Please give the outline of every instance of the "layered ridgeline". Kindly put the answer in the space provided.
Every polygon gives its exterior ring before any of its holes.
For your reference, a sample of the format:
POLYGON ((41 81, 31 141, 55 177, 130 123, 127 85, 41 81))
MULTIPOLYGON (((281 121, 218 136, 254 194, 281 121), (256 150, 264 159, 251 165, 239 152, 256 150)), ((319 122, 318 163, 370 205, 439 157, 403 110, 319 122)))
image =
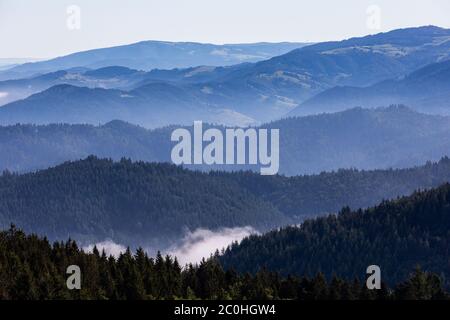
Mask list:
POLYGON ((203 173, 180 168, 173 165, 125 161, 116 162, 90 157, 82 161, 70 162, 46 170, 20 175, 5 172, 0 178, 0 227, 7 228, 11 222, 24 230, 48 236, 52 239, 78 239, 84 244, 110 239, 118 243, 164 249, 174 241, 182 239, 186 232, 201 228, 216 231, 226 228, 250 226, 259 231, 266 231, 272 228, 300 222, 307 217, 336 212, 346 204, 354 208, 367 207, 386 199, 410 193, 419 188, 430 188, 450 180, 450 160, 446 158, 436 163, 410 169, 365 171, 347 170, 310 176, 287 177, 281 176, 262 176, 257 173, 245 172, 228 173, 222 172, 203 173))
MULTIPOLYGON (((130 98, 134 94, 131 92, 125 92, 143 86, 150 91, 154 98, 158 97, 157 86, 150 86, 151 83, 159 84, 163 82, 178 83, 193 83, 211 81, 216 78, 224 76, 241 67, 240 64, 235 66, 216 67, 210 66, 202 66, 183 69, 161 70, 157 69, 150 71, 145 71, 119 66, 109 66, 97 69, 92 69, 84 67, 76 67, 33 76, 25 78, 0 81, 0 92, 4 93, 0 96, 0 105, 2 105, 25 98, 55 86, 67 85, 65 88, 75 87, 72 92, 67 89, 66 94, 71 95, 74 99, 76 92, 82 93, 79 87, 109 89, 114 89, 121 90, 122 98, 130 98)), ((129 103, 133 103, 137 100, 123 99, 118 99, 118 102, 129 103)), ((86 90, 86 94, 91 94, 93 99, 98 91, 94 90, 86 90)), ((169 84, 160 88, 170 88, 169 84)), ((118 91, 110 91, 111 94, 118 91)), ((81 96, 76 96, 79 100, 81 96)), ((151 99, 146 102, 150 103, 151 99)), ((58 98, 55 94, 54 98, 58 98)))
POLYGON ((444 278, 446 285, 450 285, 449 247, 450 243, 450 185, 446 184, 436 189, 417 193, 407 197, 388 202, 383 202, 378 206, 365 210, 352 211, 344 208, 339 214, 307 221, 299 227, 291 227, 269 233, 262 236, 252 236, 243 240, 240 245, 232 245, 220 259, 226 268, 233 267, 240 271, 254 272, 263 267, 286 274, 313 274, 320 271, 330 278, 334 273, 347 278, 362 277, 368 265, 378 265, 381 269, 382 279, 388 283, 394 283, 403 278, 418 266, 426 270, 436 272, 444 278))
MULTIPOLYGON (((449 59, 450 30, 429 26, 425 27, 394 30, 390 32, 334 42, 328 42, 302 47, 264 61, 241 64, 226 68, 206 67, 209 59, 201 60, 201 66, 182 70, 178 69, 145 73, 119 68, 86 72, 83 68, 45 75, 50 80, 22 81, 16 82, 0 83, 0 91, 7 102, 9 94, 25 92, 22 97, 30 93, 30 82, 37 83, 35 90, 49 88, 43 92, 37 93, 24 100, 11 102, 0 109, 0 124, 31 123, 39 124, 58 123, 85 123, 94 124, 103 123, 116 119, 132 122, 147 127, 154 127, 176 123, 189 124, 194 120, 198 120, 235 125, 255 124, 280 118, 308 99, 334 86, 369 86, 381 81, 398 78, 428 65, 449 59)), ((69 68, 90 66, 80 62, 60 67, 59 71, 69 68)), ((40 62, 35 64, 20 66, 13 70, 45 65, 49 62, 40 62)), ((96 66, 124 66, 113 61, 96 66)), ((142 63, 130 67, 138 70, 146 64, 142 63)), ((163 61, 171 59, 164 55, 163 61)), ((139 50, 135 57, 139 59, 139 50)))
POLYGON ((217 45, 204 43, 186 42, 151 41, 142 41, 132 44, 84 51, 48 60, 22 64, 0 73, 0 79, 22 77, 80 67, 94 69, 112 66, 118 66, 143 70, 162 69, 185 68, 202 65, 217 66, 222 66, 263 60, 280 55, 307 44, 304 43, 291 43, 287 42, 275 43, 258 43, 217 45))
POLYGON ((360 106, 366 108, 384 106, 392 104, 405 104, 423 113, 450 114, 450 60, 441 62, 428 65, 404 77, 397 79, 386 80, 367 87, 361 87, 341 86, 326 90, 323 92, 306 101, 289 113, 290 116, 296 116, 310 114, 317 114, 323 112, 334 112, 348 109, 350 107, 360 106))
MULTIPOLYGON (((384 109, 367 110, 358 108, 338 113, 280 120, 260 127, 280 129, 280 173, 290 175, 317 173, 344 168, 373 169, 382 168, 404 168, 422 164, 429 160, 436 161, 450 153, 450 117, 434 116, 417 113, 405 107, 392 107, 384 109)), ((153 130, 149 130, 119 121, 114 121, 101 126, 52 124, 47 126, 19 125, 0 127, 0 170, 23 171, 46 168, 70 160, 78 160, 92 154, 117 160, 124 157, 136 160, 163 162, 171 162, 171 151, 176 143, 170 141, 174 126, 153 130)), ((212 168, 221 170, 256 169, 248 166, 224 166, 193 166, 189 168, 207 170, 212 168)), ((204 127, 209 127, 205 122, 204 127)))
POLYGON ((117 242, 133 245, 137 244, 149 247, 164 247, 169 241, 182 236, 185 231, 201 228, 218 229, 222 227, 233 227, 250 225, 265 231, 279 223, 288 223, 289 219, 269 203, 257 197, 233 181, 198 172, 189 171, 173 165, 165 164, 134 163, 124 160, 118 163, 90 157, 85 160, 61 165, 51 169, 23 175, 4 174, 0 180, 1 197, 0 204, 1 225, 5 227, 10 223, 53 239, 62 239, 70 237, 86 242, 111 239, 117 242))

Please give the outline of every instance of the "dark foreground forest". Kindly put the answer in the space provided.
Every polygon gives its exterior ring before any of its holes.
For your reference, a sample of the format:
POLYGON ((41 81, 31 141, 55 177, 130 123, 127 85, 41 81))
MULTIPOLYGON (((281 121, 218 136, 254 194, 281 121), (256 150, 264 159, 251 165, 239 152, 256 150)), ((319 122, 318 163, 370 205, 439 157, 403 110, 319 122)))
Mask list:
POLYGON ((347 281, 334 276, 328 282, 321 272, 313 277, 280 277, 278 273, 261 270, 254 275, 248 273, 239 274, 232 270, 224 271, 215 257, 194 266, 190 265, 182 268, 176 260, 168 256, 162 257, 159 253, 155 258, 151 258, 140 248, 133 254, 128 250, 116 259, 94 249, 93 253, 84 253, 73 240, 51 245, 46 239, 32 235, 28 236, 21 231, 13 228, 0 233, 0 300, 9 299, 198 299, 294 299, 309 300, 402 299, 448 299, 449 297, 442 287, 439 277, 417 269, 409 278, 390 289, 383 285, 380 290, 369 290, 359 280, 347 281), (75 264, 81 268, 81 290, 68 290, 66 284, 66 267, 75 264))
MULTIPOLYGON (((13 226, 7 231, 0 232, 0 299, 366 299, 446 299, 450 281, 449 256, 450 238, 450 184, 445 184, 437 188, 415 192, 410 196, 382 202, 373 208, 355 210, 345 207, 338 214, 307 220, 297 227, 289 227, 272 231, 261 236, 251 236, 197 265, 181 266, 175 258, 158 255, 153 259, 142 248, 133 253, 129 249, 117 258, 109 257, 95 249, 90 253, 83 252, 75 241, 51 243, 45 238, 27 234, 13 226), (368 290, 365 285, 366 269, 370 265, 378 265, 381 269, 381 279, 385 283, 380 290, 368 290), (67 277, 66 270, 69 265, 78 265, 81 271, 81 290, 68 290, 66 284, 67 277)), ((37 173, 24 176, 4 175, 0 182, 13 181, 25 191, 28 182, 41 175, 37 173)), ((118 165, 108 161, 100 161, 105 166, 115 168, 121 172, 131 168, 141 174, 143 164, 132 166, 125 160, 118 165)), ((439 164, 414 169, 418 172, 430 170, 437 174, 439 168, 449 160, 445 159, 439 164)), ((79 163, 98 170, 103 166, 91 166, 100 160, 92 158, 79 163)), ((218 173, 210 173, 214 177, 222 177, 224 183, 230 176, 218 173)), ((190 171, 179 169, 177 176, 190 175, 190 171)), ((162 165, 153 169, 174 170, 172 166, 162 165)), ((246 174, 242 172, 239 185, 245 186, 246 174)), ((64 172, 71 168, 71 164, 58 168, 64 172)), ((58 181, 57 176, 50 181, 58 181)))

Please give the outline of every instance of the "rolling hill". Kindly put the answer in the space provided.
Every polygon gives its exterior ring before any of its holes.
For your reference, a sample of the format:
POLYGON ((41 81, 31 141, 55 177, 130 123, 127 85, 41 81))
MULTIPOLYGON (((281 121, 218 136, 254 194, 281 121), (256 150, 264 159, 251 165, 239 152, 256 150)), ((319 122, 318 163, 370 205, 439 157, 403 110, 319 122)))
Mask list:
MULTIPOLYGON (((285 119, 263 125, 261 128, 280 129, 280 173, 288 175, 308 174, 347 168, 369 169, 388 168, 404 168, 422 164, 429 160, 436 161, 450 153, 450 117, 421 114, 401 106, 369 110, 357 108, 338 113, 285 119)), ((170 162, 171 150, 175 144, 169 139, 175 126, 149 130, 120 121, 113 121, 101 126, 60 124, 44 125, 16 125, 0 127, 0 170, 23 171, 42 169, 70 160, 77 160, 92 154, 117 160, 124 156, 134 160, 170 162)), ((259 170, 258 166, 207 166, 193 165, 188 168, 206 170, 216 169, 221 170, 259 170)), ((103 89, 83 89, 97 91, 99 96, 105 93, 103 89)), ((38 111, 34 113, 28 110, 29 115, 34 114, 38 120, 40 115, 38 111)), ((143 117, 144 113, 138 113, 132 118, 143 117)), ((68 99, 67 95, 61 93, 61 99, 68 99)), ((91 99, 86 99, 86 105, 95 101, 91 99)), ((120 91, 117 91, 117 99, 126 99, 120 97, 120 91)), ((63 88, 65 92, 73 87, 63 88)), ((186 129, 192 130, 192 125, 186 129)), ((118 113, 122 112, 118 106, 118 113)))
MULTIPOLYGON (((105 78, 105 73, 98 77, 84 73, 75 77, 82 78, 71 82, 59 80, 59 84, 110 88, 100 101, 95 90, 89 92, 95 102, 90 106, 82 94, 75 94, 75 88, 64 94, 68 99, 61 100, 61 91, 50 88, 42 93, 46 100, 38 93, 24 100, 6 104, 0 110, 0 124, 67 122, 77 121, 96 124, 103 123, 105 118, 129 121, 135 120, 126 112, 117 114, 117 104, 123 109, 130 108, 142 114, 137 124, 150 127, 180 123, 180 119, 187 118, 184 124, 190 123, 191 118, 228 125, 254 125, 283 117, 302 103, 325 90, 338 86, 369 86, 384 80, 393 79, 409 74, 428 65, 449 59, 450 45, 450 30, 431 26, 394 30, 386 33, 334 42, 321 43, 302 47, 272 58, 254 63, 242 63, 231 67, 219 68, 204 66, 208 61, 202 61, 200 67, 139 73, 116 76, 113 72, 111 78, 105 78), (29 117, 24 109, 35 108, 41 116, 29 117), (130 99, 118 99, 116 89, 123 91, 118 95, 130 99), (96 113, 97 103, 101 105, 101 112, 96 113), (64 109, 64 113, 58 113, 59 109, 64 109)), ((80 63, 76 66, 87 67, 80 63)))
POLYGON ((326 90, 303 103, 288 114, 294 116, 340 111, 357 106, 371 108, 390 105, 391 104, 405 104, 421 112, 437 114, 450 114, 450 60, 428 65, 400 79, 386 80, 368 87, 349 87, 351 86, 336 87, 326 90))
POLYGON ((260 199, 231 181, 203 173, 189 171, 169 164, 134 163, 124 160, 116 163, 91 157, 81 161, 63 164, 54 168, 23 175, 4 174, 0 179, 2 197, 0 201, 1 223, 3 228, 13 223, 22 228, 47 236, 51 239, 61 239, 69 237, 80 240, 84 245, 108 239, 127 244, 153 248, 165 248, 171 240, 180 239, 185 231, 206 228, 214 230, 225 227, 251 226, 263 230, 273 227, 278 223, 287 223, 289 219, 269 203, 260 199))
POLYGON ((164 249, 183 239, 187 232, 202 229, 219 231, 224 228, 249 227, 263 232, 278 227, 300 222, 307 218, 334 212, 347 205, 353 208, 368 207, 381 201, 410 193, 417 189, 434 187, 450 180, 450 160, 446 157, 439 162, 409 169, 364 171, 344 170, 316 175, 291 177, 277 176, 264 176, 249 172, 238 172, 232 173, 218 172, 202 173, 167 164, 136 162, 123 159, 119 162, 99 159, 92 156, 80 161, 70 162, 48 169, 20 175, 4 172, 0 177, 0 228, 5 229, 12 223, 29 232, 45 235, 52 240, 71 238, 78 240, 84 245, 103 241, 107 239, 125 245, 164 249))
POLYGON ((208 88, 208 101, 229 105, 236 105, 235 110, 262 121, 272 120, 287 113, 306 100, 325 90, 339 85, 356 86, 367 86, 385 80, 394 78, 408 74, 427 65, 448 59, 450 50, 450 30, 428 26, 416 28, 400 29, 374 35, 341 41, 320 43, 300 48, 279 56, 263 61, 243 66, 213 83, 202 85, 208 88))
POLYGON ((245 62, 254 62, 276 56, 306 45, 302 43, 264 43, 219 45, 188 42, 144 41, 137 43, 107 48, 102 48, 79 52, 49 60, 22 64, 0 73, 1 80, 29 77, 33 75, 80 67, 95 69, 112 66, 119 66, 142 70, 184 68, 193 67, 201 65, 220 66, 237 64, 245 62))
POLYGON ((122 120, 150 128, 154 128, 174 124, 185 125, 199 119, 208 122, 213 122, 228 125, 248 125, 254 123, 254 119, 229 109, 214 108, 200 100, 189 90, 169 83, 161 82, 153 82, 132 91, 126 91, 115 89, 91 88, 63 84, 54 86, 42 92, 34 94, 28 98, 10 103, 0 108, 0 122, 4 124, 28 123, 37 124, 65 123, 76 124, 103 124, 116 119, 122 120))
POLYGON ((347 208, 342 209, 339 214, 306 221, 299 227, 291 227, 271 232, 261 236, 252 236, 229 248, 220 259, 226 268, 232 267, 241 272, 256 272, 262 267, 285 274, 312 275, 319 271, 330 277, 336 274, 349 279, 357 278, 363 279, 367 267, 374 264, 380 266, 382 280, 389 284, 395 283, 409 274, 418 266, 425 270, 437 273, 444 279, 445 286, 449 286, 449 254, 448 249, 450 238, 448 230, 450 226, 450 185, 446 184, 436 189, 417 193, 404 198, 382 203, 366 210, 351 211, 347 208))
MULTIPOLYGON (((0 105, 4 105, 11 102, 24 99, 32 95, 59 85, 69 85, 79 87, 110 89, 119 89, 128 91, 142 87, 141 91, 155 83, 165 83, 173 85, 178 85, 196 83, 201 83, 215 80, 243 66, 239 63, 238 65, 221 67, 205 66, 192 67, 183 69, 174 69, 166 70, 156 69, 146 72, 119 66, 110 66, 97 69, 91 69, 83 67, 78 67, 42 74, 27 78, 0 81, 0 105)), ((146 93, 152 95, 152 90, 146 93)))

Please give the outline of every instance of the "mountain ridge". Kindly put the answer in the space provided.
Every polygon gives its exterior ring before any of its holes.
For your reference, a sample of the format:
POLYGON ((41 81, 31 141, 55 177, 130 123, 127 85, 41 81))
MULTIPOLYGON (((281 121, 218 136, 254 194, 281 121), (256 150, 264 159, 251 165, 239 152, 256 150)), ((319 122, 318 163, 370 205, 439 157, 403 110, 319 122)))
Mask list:
POLYGON ((441 62, 430 64, 407 75, 398 79, 392 79, 383 81, 367 87, 338 86, 324 91, 303 103, 288 114, 290 116, 294 116, 340 111, 357 106, 368 108, 372 108, 384 106, 391 104, 406 104, 418 111, 428 113, 449 115, 450 111, 450 89, 450 60, 446 60, 441 62))
MULTIPOLYGON (((450 58, 450 30, 434 27, 395 30, 390 32, 325 44, 317 44, 303 47, 259 62, 238 64, 228 67, 208 67, 208 61, 202 60, 199 67, 188 69, 156 70, 146 73, 136 73, 128 77, 105 79, 96 79, 81 75, 70 75, 69 77, 80 77, 79 82, 71 80, 74 85, 99 86, 128 91, 139 90, 143 91, 149 83, 158 83, 163 82, 184 92, 183 107, 179 108, 179 102, 174 95, 167 95, 167 101, 160 102, 157 97, 162 91, 147 89, 145 105, 160 112, 155 117, 147 116, 151 119, 160 118, 159 123, 148 121, 150 125, 166 125, 174 123, 173 115, 182 112, 183 108, 190 108, 190 112, 176 118, 188 117, 216 123, 241 125, 258 124, 281 118, 290 112, 300 104, 325 90, 338 86, 368 86, 384 80, 401 77, 427 65, 450 58), (155 93, 155 98, 150 97, 155 93)), ((7 111, 18 105, 13 102, 3 106, 0 111, 0 123, 5 124, 4 118, 7 111)), ((142 101, 138 99, 128 99, 126 103, 137 109, 141 108, 142 101)), ((68 118, 73 117, 79 110, 72 106, 64 113, 68 118)), ((18 114, 9 116, 14 123, 23 121, 18 114)), ((122 102, 106 100, 100 103, 105 106, 110 102, 114 105, 122 102)), ((49 96, 47 104, 55 103, 59 96, 54 96, 53 100, 49 96)), ((72 104, 82 104, 82 101, 76 101, 77 96, 71 97, 72 104)), ((32 103, 24 99, 20 104, 32 103)), ((91 114, 92 121, 98 123, 100 119, 93 119, 91 114)), ((57 122, 66 122, 64 117, 57 122)), ((70 102, 60 102, 70 106, 70 102)), ((67 78, 59 81, 68 82, 67 78)))
MULTIPOLYGON (((264 124, 255 129, 280 129, 280 168, 279 173, 289 175, 308 174, 347 168, 369 169, 384 168, 403 168, 418 165, 429 160, 436 161, 447 154, 450 147, 450 117, 421 114, 403 106, 393 106, 389 108, 369 109, 356 108, 337 113, 288 118, 264 124)), ((170 138, 173 130, 180 127, 192 131, 192 123, 187 126, 174 125, 151 130, 118 120, 102 125, 59 124, 43 125, 23 125, 17 124, 0 127, 0 147, 4 152, 0 153, 0 170, 23 171, 42 169, 70 160, 77 160, 92 154, 117 160, 126 157, 136 160, 164 162, 171 162, 171 151, 175 144, 170 138)), ((230 166, 210 165, 191 165, 187 168, 206 171, 213 170, 252 170, 259 171, 259 167, 242 165, 230 166)), ((223 126, 209 124, 205 122, 204 127, 214 127, 220 130, 226 130, 223 126)))
POLYGON ((206 64, 219 66, 239 63, 247 61, 252 62, 285 52, 306 44, 289 42, 222 45, 192 42, 177 42, 149 40, 130 44, 94 49, 73 53, 48 60, 20 65, 0 73, 0 78, 4 79, 27 75, 29 76, 37 73, 50 72, 75 67, 100 68, 115 65, 143 70, 183 68, 206 64), (195 56, 190 52, 196 52, 195 56))
POLYGON ((45 235, 52 240, 70 238, 75 239, 85 245, 100 242, 106 239, 125 245, 164 249, 182 240, 186 233, 200 229, 214 232, 229 228, 245 227, 262 232, 292 224, 299 223, 308 218, 336 212, 346 205, 354 209, 372 206, 385 199, 394 199, 418 189, 428 189, 450 181, 450 158, 443 158, 439 162, 408 169, 366 171, 344 170, 308 176, 289 177, 279 176, 262 176, 256 173, 242 171, 229 173, 217 171, 207 173, 189 170, 166 163, 133 162, 127 159, 116 161, 90 156, 82 160, 64 163, 48 169, 22 174, 16 174, 6 171, 0 177, 0 228, 7 228, 11 223, 29 232, 45 235))

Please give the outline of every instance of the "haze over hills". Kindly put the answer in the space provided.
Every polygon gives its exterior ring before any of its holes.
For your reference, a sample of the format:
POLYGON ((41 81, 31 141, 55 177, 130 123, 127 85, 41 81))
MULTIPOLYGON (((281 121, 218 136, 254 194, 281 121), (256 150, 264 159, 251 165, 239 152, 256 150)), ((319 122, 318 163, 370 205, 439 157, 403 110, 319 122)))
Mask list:
POLYGON ((74 68, 66 70, 62 70, 44 74, 29 78, 0 81, 0 91, 3 95, 0 99, 0 105, 26 98, 33 94, 46 90, 53 86, 64 84, 72 85, 82 87, 112 89, 131 86, 135 82, 143 81, 145 72, 116 66, 117 67, 107 67, 93 70, 85 68, 74 68))
POLYGON ((201 65, 222 66, 237 64, 245 62, 254 62, 267 59, 287 52, 305 45, 304 43, 291 43, 287 42, 273 43, 231 44, 219 45, 190 42, 143 41, 133 44, 89 50, 34 63, 26 63, 12 68, 0 74, 0 79, 8 79, 28 77, 36 74, 47 73, 77 67, 82 67, 94 69, 112 66, 119 66, 142 70, 184 68, 192 67, 201 65))
POLYGON ((79 67, 42 74, 28 78, 0 81, 0 105, 26 98, 33 94, 46 90, 54 86, 65 84, 80 87, 129 90, 136 89, 140 87, 147 87, 151 84, 156 83, 166 82, 173 85, 175 83, 199 83, 212 81, 225 75, 241 67, 242 63, 238 65, 222 67, 203 66, 180 69, 163 70, 157 69, 146 72, 119 66, 112 66, 94 69, 79 67))
POLYGON ((301 176, 289 178, 281 176, 261 176, 255 173, 245 172, 227 173, 221 172, 201 173, 166 164, 147 163, 124 160, 117 162, 90 157, 81 161, 65 163, 56 167, 32 173, 20 175, 5 172, 0 178, 0 228, 5 229, 12 223, 25 230, 45 235, 51 239, 77 239, 84 245, 109 239, 120 244, 164 249, 183 239, 186 232, 200 228, 215 231, 225 228, 248 227, 261 231, 302 221, 306 217, 334 212, 347 205, 356 208, 370 206, 382 200, 409 193, 416 189, 433 187, 450 180, 450 161, 447 157, 436 163, 410 169, 365 171, 347 170, 310 176, 301 176))
POLYGON ((401 29, 375 35, 335 42, 326 42, 308 46, 294 50, 286 54, 253 64, 246 65, 215 82, 201 85, 208 88, 208 101, 228 105, 234 105, 236 110, 253 118, 265 121, 282 116, 307 99, 322 91, 338 85, 348 85, 361 86, 373 84, 382 80, 389 79, 407 74, 428 64, 444 60, 450 58, 450 29, 445 29, 430 26, 417 28, 401 29))
MULTIPOLYGON (((357 108, 338 113, 285 119, 263 125, 261 128, 275 128, 280 130, 280 173, 290 175, 316 173, 344 168, 372 169, 393 167, 403 168, 422 164, 429 160, 437 160, 449 154, 450 146, 450 117, 420 114, 402 106, 393 106, 389 108, 367 109, 357 108)), ((134 160, 165 162, 171 162, 171 151, 175 144, 169 139, 176 126, 150 130, 120 121, 113 121, 102 126, 55 124, 42 126, 28 125, 16 125, 0 127, 0 170, 23 171, 46 168, 70 160, 77 160, 92 154, 117 160, 123 157, 128 157, 134 160)), ((207 170, 215 169, 224 170, 250 169, 260 171, 258 166, 221 165, 211 166, 192 165, 188 168, 207 170)), ((192 125, 185 128, 192 131, 192 125)), ((204 128, 210 126, 205 123, 204 128)))
POLYGON ((358 106, 370 108, 385 106, 392 104, 405 104, 421 112, 439 114, 450 114, 450 60, 449 60, 428 65, 400 79, 386 80, 368 87, 359 87, 341 86, 326 90, 303 103, 288 114, 290 116, 295 116, 320 113, 325 112, 335 112, 358 106))
MULTIPOLYGON (((229 125, 255 125, 283 117, 302 103, 325 90, 338 86, 370 86, 382 81, 402 77, 430 64, 450 59, 450 30, 431 26, 415 28, 401 29, 369 36, 334 42, 327 42, 306 46, 260 62, 239 64, 231 67, 212 67, 202 66, 185 69, 157 70, 150 72, 140 72, 116 67, 105 69, 64 74, 53 83, 49 80, 43 88, 49 89, 23 100, 4 105, 0 111, 0 124, 65 122, 70 123, 83 122, 97 124, 116 119, 128 121, 148 127, 152 127, 180 123, 180 119, 185 119, 184 124, 188 124, 194 119, 229 125), (63 87, 49 88, 53 84, 66 84, 106 89, 102 91, 63 87), (95 112, 100 104, 102 112, 95 112), (135 119, 138 112, 141 116, 135 119), (31 110, 29 115, 25 110, 31 110)), ((434 103, 445 100, 445 97, 422 101, 434 103)), ((21 92, 20 86, 30 85, 27 80, 18 84, 17 92, 21 92)), ((441 110, 444 106, 437 106, 435 111, 441 110)), ((3 95, 9 93, 2 89, 3 95)))
POLYGON ((162 309, 173 317, 207 318, 217 313, 283 315, 285 309, 263 301, 282 300, 293 306, 296 300, 375 300, 392 302, 399 300, 450 300, 450 22, 450 0, 416 1, 347 1, 343 4, 329 1, 158 1, 62 1, 0 0, 0 195, 0 300, 165 300, 174 307, 162 309), (237 301, 229 308, 212 309, 200 300, 237 301), (47 57, 41 60, 19 59, 26 56, 47 57), (244 41, 281 41, 249 43, 244 41))
POLYGON ((155 128, 172 124, 186 125, 200 119, 206 122, 219 123, 225 125, 233 125, 244 126, 255 123, 255 120, 231 109, 214 107, 201 100, 190 90, 170 83, 160 82, 154 82, 130 91, 114 89, 93 88, 81 87, 64 84, 54 86, 42 92, 34 94, 28 98, 10 103, 0 108, 0 124, 7 124, 26 123, 41 124, 61 123, 80 124, 104 124, 110 121, 118 119, 140 125, 149 128, 155 128))
POLYGON ((332 114, 283 119, 263 126, 270 128, 280 128, 280 172, 288 174, 309 173, 314 173, 342 168, 375 169, 392 167, 397 168, 414 166, 429 160, 437 160, 448 153, 450 146, 449 123, 450 117, 420 114, 404 106, 392 106, 387 108, 369 109, 356 108, 332 114))

